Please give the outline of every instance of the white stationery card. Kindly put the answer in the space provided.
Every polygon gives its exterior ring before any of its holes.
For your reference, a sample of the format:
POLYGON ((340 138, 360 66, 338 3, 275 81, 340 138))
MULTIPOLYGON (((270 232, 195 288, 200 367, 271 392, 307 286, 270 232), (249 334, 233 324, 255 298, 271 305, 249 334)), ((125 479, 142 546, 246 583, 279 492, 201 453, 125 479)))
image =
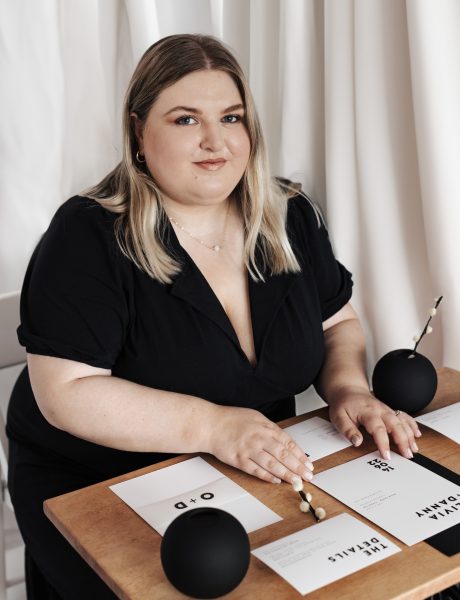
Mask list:
POLYGON ((326 420, 319 417, 314 417, 284 429, 311 458, 312 460, 316 460, 352 445, 350 441, 344 436, 338 432, 332 424, 326 420))
POLYGON ((344 513, 268 544, 252 551, 253 554, 287 581, 301 594, 306 594, 381 560, 400 551, 396 545, 374 530, 349 514, 344 513))
POLYGON ((357 512, 378 525, 408 545, 412 545, 452 526, 460 522, 460 487, 425 468, 392 452, 390 461, 384 462, 377 451, 317 474, 312 483, 333 496, 357 512))
POLYGON ((429 427, 450 438, 460 444, 460 401, 454 404, 417 417, 415 420, 429 427))
POLYGON ((109 487, 116 494, 149 524, 162 535, 168 526, 176 517, 190 509, 205 506, 219 508, 233 515, 241 522, 247 533, 283 519, 250 494, 201 458, 196 457, 109 487))

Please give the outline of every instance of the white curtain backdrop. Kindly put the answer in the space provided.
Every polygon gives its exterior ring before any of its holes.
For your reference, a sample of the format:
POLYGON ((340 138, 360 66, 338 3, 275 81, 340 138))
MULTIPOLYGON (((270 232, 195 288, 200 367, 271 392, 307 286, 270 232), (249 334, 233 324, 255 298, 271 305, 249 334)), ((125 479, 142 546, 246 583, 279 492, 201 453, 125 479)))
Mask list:
POLYGON ((133 68, 145 49, 160 37, 180 32, 209 33, 220 37, 233 48, 249 77, 269 145, 273 172, 301 182, 306 192, 323 207, 338 257, 353 272, 355 282, 354 303, 366 327, 370 370, 379 356, 392 349, 412 346, 412 336, 420 332, 434 297, 442 293, 445 298, 434 321, 434 333, 423 341, 419 349, 438 365, 460 368, 460 279, 457 265, 460 255, 460 8, 459 0, 181 0, 0 0, 0 293, 20 288, 30 254, 59 204, 103 176, 120 159, 120 112, 124 91, 133 68))

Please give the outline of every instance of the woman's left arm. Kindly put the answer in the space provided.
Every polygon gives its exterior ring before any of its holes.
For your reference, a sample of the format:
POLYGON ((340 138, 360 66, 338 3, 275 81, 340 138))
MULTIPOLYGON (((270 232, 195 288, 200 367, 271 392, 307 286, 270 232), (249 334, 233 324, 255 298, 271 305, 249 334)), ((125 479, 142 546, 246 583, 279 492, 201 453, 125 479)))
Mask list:
POLYGON ((387 461, 390 457, 389 435, 390 434, 400 453, 410 459, 418 449, 414 438, 421 435, 415 420, 405 413, 401 412, 396 416, 394 411, 371 394, 366 374, 365 343, 363 331, 357 315, 349 302, 334 315, 323 323, 325 343, 325 359, 316 386, 317 390, 328 405, 331 423, 357 447, 362 443, 362 435, 359 430, 360 425, 372 436, 382 456, 387 461))

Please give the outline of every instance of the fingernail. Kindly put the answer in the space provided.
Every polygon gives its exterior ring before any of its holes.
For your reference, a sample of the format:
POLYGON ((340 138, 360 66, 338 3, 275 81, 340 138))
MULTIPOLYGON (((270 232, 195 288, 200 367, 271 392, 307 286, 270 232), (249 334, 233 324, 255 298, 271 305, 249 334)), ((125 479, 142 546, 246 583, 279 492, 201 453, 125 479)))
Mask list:
POLYGON ((311 481, 313 477, 313 475, 311 471, 307 470, 308 471, 304 471, 303 476, 303 478, 309 481, 311 481))
POLYGON ((411 445, 411 447, 413 451, 414 452, 418 452, 419 450, 419 449, 416 443, 414 441, 411 445))
POLYGON ((297 475, 293 475, 295 476, 292 476, 291 483, 293 484, 298 483, 302 483, 301 477, 297 475))
POLYGON ((404 456, 409 459, 413 458, 413 454, 411 450, 408 447, 404 452, 404 456))
POLYGON ((384 459, 388 461, 392 460, 391 459, 391 454, 389 450, 384 450, 382 454, 384 459))
POLYGON ((314 467, 313 463, 309 462, 305 462, 304 465, 311 471, 315 470, 314 469, 314 467))
POLYGON ((272 483, 276 484, 280 484, 281 483, 281 479, 277 478, 278 477, 273 477, 272 479, 272 483))
POLYGON ((415 435, 416 437, 420 437, 422 436, 422 432, 421 434, 420 430, 417 429, 416 433, 415 431, 415 435))
POLYGON ((359 445, 361 440, 360 436, 356 435, 353 435, 351 439, 353 446, 357 446, 359 445))

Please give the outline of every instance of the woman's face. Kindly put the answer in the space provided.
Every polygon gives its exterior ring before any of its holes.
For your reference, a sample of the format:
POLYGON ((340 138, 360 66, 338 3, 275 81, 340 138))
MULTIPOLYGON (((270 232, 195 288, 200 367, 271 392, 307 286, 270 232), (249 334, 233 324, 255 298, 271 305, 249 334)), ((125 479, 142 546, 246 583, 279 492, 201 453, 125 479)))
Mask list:
POLYGON ((195 205, 215 204, 226 199, 240 180, 246 168, 250 151, 250 141, 244 122, 244 109, 241 96, 233 80, 227 73, 217 70, 204 70, 191 73, 162 91, 148 113, 144 126, 135 115, 136 130, 140 151, 144 154, 148 169, 162 191, 165 198, 182 204, 195 205))

